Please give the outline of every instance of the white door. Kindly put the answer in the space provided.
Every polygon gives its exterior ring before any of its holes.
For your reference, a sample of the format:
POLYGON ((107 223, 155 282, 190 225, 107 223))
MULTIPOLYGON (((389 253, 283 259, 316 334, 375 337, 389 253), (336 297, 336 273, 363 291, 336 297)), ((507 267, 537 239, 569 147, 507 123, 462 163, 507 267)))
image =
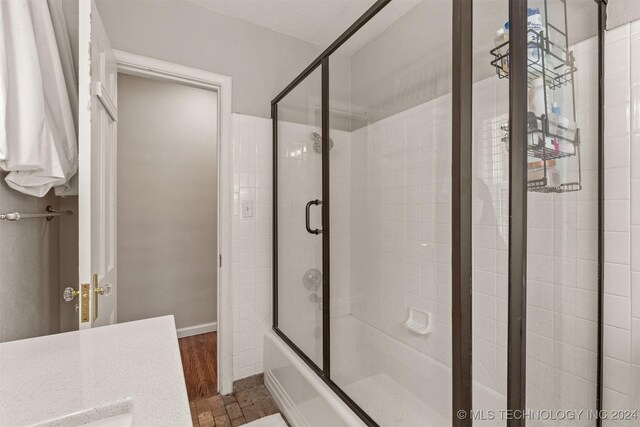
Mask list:
POLYGON ((116 323, 117 282, 116 229, 116 206, 117 92, 117 64, 95 3, 91 0, 81 0, 79 6, 79 173, 79 277, 80 281, 79 296, 79 329, 116 323))

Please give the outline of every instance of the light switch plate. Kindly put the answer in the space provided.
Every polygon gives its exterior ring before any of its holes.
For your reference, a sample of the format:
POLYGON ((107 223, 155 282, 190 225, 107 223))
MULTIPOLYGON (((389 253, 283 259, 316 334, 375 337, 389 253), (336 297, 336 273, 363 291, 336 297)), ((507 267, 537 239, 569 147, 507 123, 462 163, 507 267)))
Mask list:
POLYGON ((254 205, 253 200, 243 200, 241 204, 242 215, 241 213, 242 218, 253 218, 254 214, 254 205))

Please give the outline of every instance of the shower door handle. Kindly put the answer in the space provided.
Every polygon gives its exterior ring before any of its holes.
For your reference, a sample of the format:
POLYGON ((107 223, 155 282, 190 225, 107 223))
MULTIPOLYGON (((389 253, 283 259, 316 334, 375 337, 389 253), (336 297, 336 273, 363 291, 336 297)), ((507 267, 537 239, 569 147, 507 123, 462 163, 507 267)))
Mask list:
POLYGON ((322 205, 322 201, 321 201, 317 199, 309 201, 306 205, 305 212, 305 216, 306 224, 305 222, 307 232, 311 234, 318 235, 322 233, 322 230, 318 229, 311 229, 310 224, 310 209, 312 205, 314 205, 318 206, 322 205))

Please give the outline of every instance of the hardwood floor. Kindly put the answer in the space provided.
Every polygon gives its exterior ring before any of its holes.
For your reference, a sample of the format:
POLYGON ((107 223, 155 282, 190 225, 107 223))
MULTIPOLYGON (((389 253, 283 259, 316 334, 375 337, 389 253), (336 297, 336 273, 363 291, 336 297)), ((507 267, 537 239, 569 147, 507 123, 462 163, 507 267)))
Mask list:
POLYGON ((213 396, 217 394, 217 332, 202 334, 179 339, 179 345, 189 401, 192 401, 213 396))

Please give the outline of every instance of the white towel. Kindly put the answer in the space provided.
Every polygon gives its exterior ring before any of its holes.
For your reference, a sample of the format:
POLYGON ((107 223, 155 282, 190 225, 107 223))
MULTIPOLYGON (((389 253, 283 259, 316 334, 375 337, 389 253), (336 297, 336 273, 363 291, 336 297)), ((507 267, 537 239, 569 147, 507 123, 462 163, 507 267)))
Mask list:
POLYGON ((0 169, 9 172, 5 179, 9 186, 26 194, 41 197, 47 194, 52 187, 56 187, 56 194, 68 193, 70 179, 77 172, 77 142, 73 117, 47 2, 39 0, 15 1, 0 1, 0 169))

